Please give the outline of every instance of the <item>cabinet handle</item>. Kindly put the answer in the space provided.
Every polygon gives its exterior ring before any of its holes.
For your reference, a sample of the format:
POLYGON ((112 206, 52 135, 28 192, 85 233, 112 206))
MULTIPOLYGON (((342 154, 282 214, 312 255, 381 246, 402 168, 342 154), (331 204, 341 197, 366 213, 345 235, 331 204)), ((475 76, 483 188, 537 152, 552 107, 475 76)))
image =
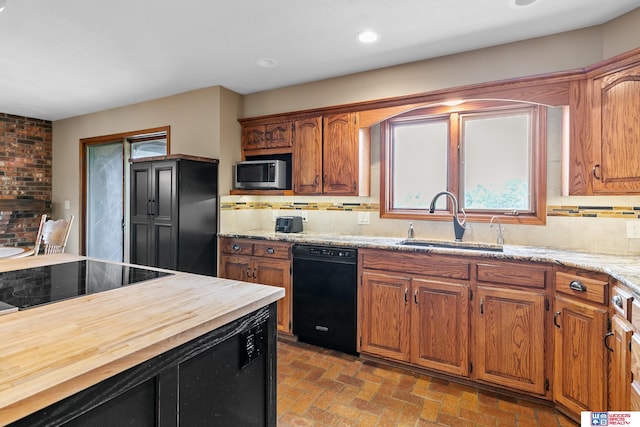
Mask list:
POLYGON ((484 299, 480 299, 480 314, 484 314, 484 299))
POLYGON ((559 316, 561 315, 561 311, 557 311, 554 315, 553 321, 554 325, 558 328, 561 328, 557 321, 559 316))
POLYGON ((405 305, 408 304, 408 288, 405 288, 404 293, 404 299, 405 305))
POLYGON ((612 304, 622 309, 623 307, 623 297, 617 294, 613 296, 611 300, 612 304))
POLYGON ((587 291, 587 287, 580 281, 576 280, 572 280, 569 285, 570 289, 576 291, 581 292, 585 292, 587 291))
POLYGON ((612 332, 608 332, 610 333, 605 334, 604 339, 604 345, 607 350, 611 352, 614 352, 613 348, 609 347, 608 342, 608 338, 614 335, 614 333, 612 332))
POLYGON ((592 173, 593 177, 597 180, 601 180, 601 177, 597 175, 597 170, 600 169, 600 164, 597 164, 593 166, 592 173))
POLYGON ((256 268, 254 268, 253 271, 253 278, 256 279, 257 279, 256 268))
POLYGON ((151 202, 151 215, 157 215, 155 204, 155 199, 152 199, 151 202))
POLYGON ((238 251, 240 250, 240 245, 237 244, 233 244, 232 246, 232 250, 237 252, 238 251))
POLYGON ((270 248, 272 247, 268 248, 267 247, 266 252, 269 254, 274 254, 275 252, 274 248, 270 248))
POLYGON ((417 288, 414 292, 414 301, 416 305, 418 304, 418 300, 417 298, 418 292, 417 288))
POLYGON ((251 277, 251 268, 249 268, 251 267, 247 268, 246 275, 246 281, 248 281, 251 277))

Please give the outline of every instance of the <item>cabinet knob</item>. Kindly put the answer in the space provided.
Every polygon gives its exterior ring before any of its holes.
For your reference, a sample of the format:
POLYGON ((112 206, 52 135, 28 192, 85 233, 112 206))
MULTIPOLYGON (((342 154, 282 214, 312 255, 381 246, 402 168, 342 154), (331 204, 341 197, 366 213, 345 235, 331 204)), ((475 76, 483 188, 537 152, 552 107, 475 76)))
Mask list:
POLYGON ((266 252, 269 254, 273 254, 275 253, 275 249, 270 247, 266 249, 266 252))
POLYGON ((240 250, 240 245, 236 244, 233 244, 232 249, 232 250, 237 252, 238 251, 240 250))

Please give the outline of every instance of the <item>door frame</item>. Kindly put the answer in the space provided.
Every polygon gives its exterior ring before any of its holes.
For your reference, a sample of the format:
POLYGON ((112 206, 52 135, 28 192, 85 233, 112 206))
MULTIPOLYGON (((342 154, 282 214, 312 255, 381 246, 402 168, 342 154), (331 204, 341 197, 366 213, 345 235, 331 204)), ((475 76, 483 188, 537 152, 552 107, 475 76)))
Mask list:
MULTIPOLYGON (((163 126, 161 127, 151 128, 114 134, 105 135, 80 139, 79 155, 80 163, 80 194, 81 204, 79 234, 79 253, 86 256, 86 238, 87 232, 86 228, 87 202, 87 174, 88 170, 87 165, 86 153, 88 146, 121 141, 124 145, 129 138, 145 134, 166 132, 166 140, 167 154, 171 154, 170 147, 170 126, 163 126)), ((126 207, 127 190, 125 187, 126 178, 123 173, 123 179, 122 183, 124 191, 124 206, 126 207)), ((125 221, 127 223, 127 215, 124 211, 125 221)), ((123 172, 127 170, 126 165, 124 165, 123 172)), ((127 159, 123 158, 123 162, 127 159)))

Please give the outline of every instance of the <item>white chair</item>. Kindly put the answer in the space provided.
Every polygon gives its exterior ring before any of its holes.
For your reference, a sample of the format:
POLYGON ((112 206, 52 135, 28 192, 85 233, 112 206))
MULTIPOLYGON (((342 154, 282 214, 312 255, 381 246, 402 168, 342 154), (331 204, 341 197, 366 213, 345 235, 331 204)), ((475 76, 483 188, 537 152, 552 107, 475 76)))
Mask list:
POLYGON ((64 252, 74 217, 72 214, 68 220, 62 219, 54 220, 48 219, 47 215, 43 214, 41 218, 40 224, 34 247, 11 258, 20 258, 30 256, 37 256, 41 251, 42 246, 42 254, 52 254, 64 252))

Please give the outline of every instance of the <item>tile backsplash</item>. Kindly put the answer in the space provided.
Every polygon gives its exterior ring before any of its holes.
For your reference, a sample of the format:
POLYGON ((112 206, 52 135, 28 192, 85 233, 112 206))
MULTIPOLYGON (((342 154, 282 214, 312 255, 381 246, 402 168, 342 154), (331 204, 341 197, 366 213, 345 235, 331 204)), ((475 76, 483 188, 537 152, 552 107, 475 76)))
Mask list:
MULTIPOLYGON (((275 228, 274 215, 294 215, 296 210, 305 212, 308 217, 303 230, 310 232, 350 235, 366 235, 403 238, 407 236, 409 220, 383 219, 379 218, 379 204, 368 198, 324 198, 245 196, 221 196, 221 232, 240 232, 252 230, 269 230, 275 228), (369 212, 370 224, 358 224, 358 212, 369 212)), ((573 204, 547 206, 547 222, 544 226, 504 224, 505 244, 525 245, 614 254, 640 254, 640 239, 627 238, 627 221, 639 221, 640 206, 605 205, 602 198, 594 198, 599 205, 573 204)), ((454 235, 450 221, 413 221, 416 238, 435 239, 452 239, 454 235)), ((483 242, 493 242, 496 238, 496 231, 487 224, 470 222, 463 240, 483 242)), ((565 198, 572 202, 582 198, 565 198)), ((608 197, 609 201, 620 201, 616 198, 608 197)))

